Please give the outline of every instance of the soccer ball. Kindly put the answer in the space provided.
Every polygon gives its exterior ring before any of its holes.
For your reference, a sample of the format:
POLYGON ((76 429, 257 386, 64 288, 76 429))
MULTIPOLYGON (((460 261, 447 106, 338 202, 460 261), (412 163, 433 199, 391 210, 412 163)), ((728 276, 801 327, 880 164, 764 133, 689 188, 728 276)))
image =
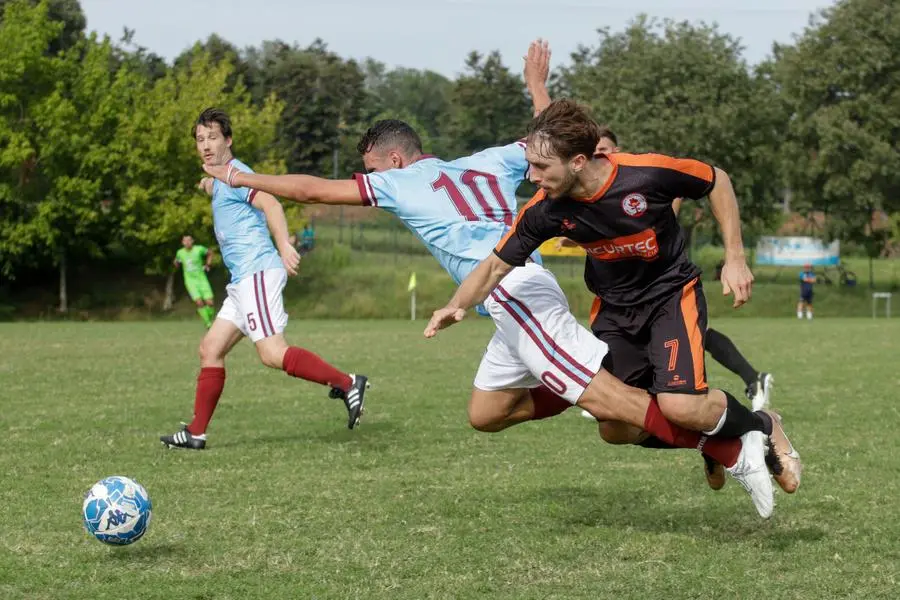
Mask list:
POLYGON ((104 543, 112 545, 126 545, 134 543, 145 534, 151 519, 151 501, 144 487, 128 477, 120 476, 112 476, 95 483, 85 496, 82 512, 84 526, 95 538, 104 543))

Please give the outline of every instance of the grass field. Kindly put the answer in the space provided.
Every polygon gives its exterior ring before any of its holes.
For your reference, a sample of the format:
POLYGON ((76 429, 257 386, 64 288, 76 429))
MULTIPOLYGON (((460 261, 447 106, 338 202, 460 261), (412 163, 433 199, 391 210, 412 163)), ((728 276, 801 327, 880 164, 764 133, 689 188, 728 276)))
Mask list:
MULTIPOLYGON (((489 321, 467 322, 430 342, 421 338, 422 321, 292 321, 289 337, 347 368, 371 374, 374 383, 361 429, 348 432, 342 405, 327 398, 324 389, 263 369, 246 341, 231 357, 225 394, 211 426, 207 452, 164 451, 156 439, 190 416, 196 367, 195 346, 202 332, 199 322, 0 324, 0 598, 333 599, 487 599, 900 598, 900 474, 898 321, 737 319, 716 321, 760 367, 776 373, 775 401, 806 464, 804 484, 795 496, 778 495, 775 515, 768 523, 758 519, 744 491, 732 480, 720 493, 707 490, 696 453, 603 446, 592 425, 573 410, 551 420, 523 425, 499 434, 482 434, 467 428, 465 406, 472 376, 490 332, 489 321), (146 486, 154 503, 154 519, 145 538, 130 548, 107 548, 81 529, 80 499, 93 482, 112 473, 132 476, 146 486)), ((736 392, 742 386, 715 364, 710 379, 736 392)))

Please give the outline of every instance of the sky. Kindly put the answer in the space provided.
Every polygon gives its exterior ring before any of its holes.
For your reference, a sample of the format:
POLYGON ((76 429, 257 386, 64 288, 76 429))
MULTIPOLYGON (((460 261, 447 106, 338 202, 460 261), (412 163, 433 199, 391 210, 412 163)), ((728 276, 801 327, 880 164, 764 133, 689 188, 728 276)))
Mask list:
POLYGON ((550 40, 554 65, 569 63, 569 56, 581 44, 592 46, 598 41, 596 30, 602 26, 618 32, 640 13, 660 18, 718 23, 720 30, 741 39, 746 60, 753 65, 770 55, 773 42, 790 43, 795 35, 803 32, 811 14, 834 3, 826 0, 590 0, 225 0, 80 0, 89 28, 118 40, 125 26, 136 31, 134 42, 170 61, 193 43, 215 33, 241 48, 274 39, 305 46, 321 37, 331 50, 346 58, 372 57, 389 65, 433 70, 452 78, 463 71, 465 58, 472 49, 484 53, 499 49, 506 65, 517 69, 529 41, 540 36, 550 40))

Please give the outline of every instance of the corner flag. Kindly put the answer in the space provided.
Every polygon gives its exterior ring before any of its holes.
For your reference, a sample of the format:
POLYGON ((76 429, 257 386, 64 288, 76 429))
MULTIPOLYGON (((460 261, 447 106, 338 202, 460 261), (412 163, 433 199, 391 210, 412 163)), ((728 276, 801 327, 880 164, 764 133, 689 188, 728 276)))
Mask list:
POLYGON ((408 285, 408 292, 411 292, 415 290, 417 285, 416 280, 416 274, 413 272, 410 277, 408 285))

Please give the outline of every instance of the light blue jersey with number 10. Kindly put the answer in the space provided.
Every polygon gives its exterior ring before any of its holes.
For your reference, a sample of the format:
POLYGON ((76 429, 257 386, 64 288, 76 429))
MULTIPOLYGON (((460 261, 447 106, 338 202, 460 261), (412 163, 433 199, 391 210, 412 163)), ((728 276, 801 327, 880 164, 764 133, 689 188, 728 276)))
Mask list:
POLYGON ((517 208, 515 192, 525 176, 528 166, 525 156, 525 144, 521 141, 504 146, 491 148, 467 157, 447 162, 431 156, 426 156, 404 168, 355 176, 363 203, 381 208, 396 215, 427 248, 458 285, 482 261, 488 257, 512 224, 517 208))

